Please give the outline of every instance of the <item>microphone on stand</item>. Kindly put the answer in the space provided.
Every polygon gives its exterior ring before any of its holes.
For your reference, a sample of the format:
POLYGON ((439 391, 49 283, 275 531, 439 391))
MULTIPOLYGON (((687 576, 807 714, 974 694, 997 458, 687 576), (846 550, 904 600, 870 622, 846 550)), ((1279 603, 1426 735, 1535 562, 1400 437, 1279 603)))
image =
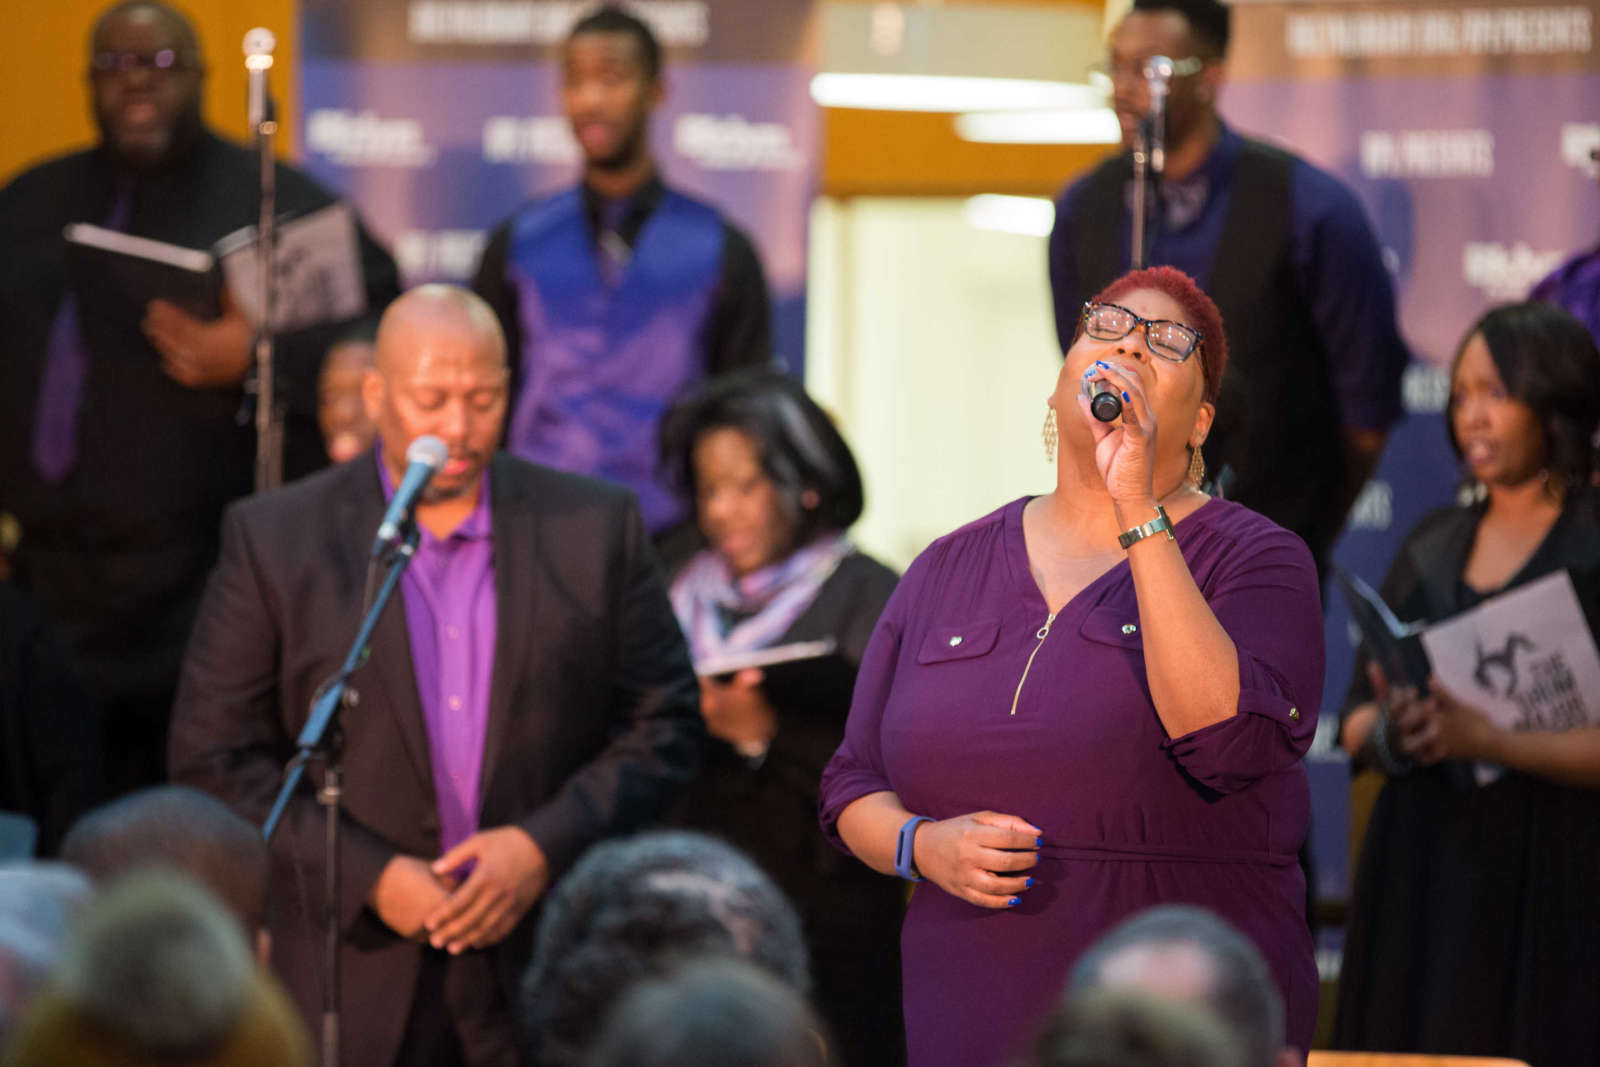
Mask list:
POLYGON ((1164 132, 1165 106, 1175 68, 1174 62, 1169 57, 1157 55, 1146 61, 1144 69, 1150 101, 1149 115, 1152 131, 1150 142, 1150 170, 1158 178, 1164 174, 1164 132))
POLYGON ((390 502, 374 540, 371 555, 375 559, 400 540, 405 525, 409 522, 416 503, 434 475, 444 466, 448 458, 448 447, 436 436, 424 435, 412 441, 406 452, 408 467, 390 502))
POLYGON ((272 119, 267 83, 267 72, 274 63, 275 36, 268 28, 258 27, 247 32, 243 40, 243 48, 248 84, 248 121, 252 128, 272 119))

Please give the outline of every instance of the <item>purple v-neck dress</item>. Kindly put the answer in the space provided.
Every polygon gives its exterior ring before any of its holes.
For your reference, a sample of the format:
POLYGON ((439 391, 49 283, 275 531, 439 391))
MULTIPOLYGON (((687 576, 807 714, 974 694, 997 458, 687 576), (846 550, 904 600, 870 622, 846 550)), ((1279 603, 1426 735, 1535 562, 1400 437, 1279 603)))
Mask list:
POLYGON ((1209 501, 1175 527, 1182 552, 1211 608, 1238 648, 1241 691, 1237 716, 1185 736, 1168 739, 1151 701, 1142 658, 1141 612, 1160 612, 1161 604, 1140 605, 1124 560, 1067 603, 1040 638, 1049 611, 1028 566, 1022 523, 1024 498, 937 540, 907 570, 878 624, 861 666, 844 742, 825 771, 820 799, 823 827, 835 840, 838 812, 865 794, 892 789, 912 812, 942 819, 986 809, 1021 816, 1044 830, 1035 884, 1013 910, 982 910, 923 882, 915 892, 902 932, 905 1014, 912 1067, 984 1067, 1005 1062, 1028 1042, 1080 953, 1118 921, 1152 905, 1182 903, 1210 908, 1249 935, 1265 955, 1286 999, 1289 1042, 1308 1049, 1317 1010, 1318 975, 1304 913, 1305 885, 1296 857, 1308 827, 1309 796, 1301 759, 1314 734, 1325 663, 1318 582, 1310 555, 1298 538, 1249 510, 1221 500, 1209 501))

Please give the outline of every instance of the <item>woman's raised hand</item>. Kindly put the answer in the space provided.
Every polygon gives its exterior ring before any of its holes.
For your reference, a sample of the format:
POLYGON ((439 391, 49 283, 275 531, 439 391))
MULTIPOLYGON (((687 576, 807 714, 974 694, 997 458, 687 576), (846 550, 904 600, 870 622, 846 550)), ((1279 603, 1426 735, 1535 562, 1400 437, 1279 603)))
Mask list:
POLYGON ((916 830, 913 844, 914 864, 922 877, 954 896, 980 907, 999 909, 1016 906, 1022 892, 1033 885, 1034 880, 1022 873, 1035 867, 1042 831, 1019 817, 988 811, 979 812, 919 825, 916 830))
POLYGON ((1138 376, 1108 362, 1096 360, 1085 373, 1084 381, 1103 380, 1120 394, 1123 404, 1121 417, 1113 423, 1100 422, 1091 414, 1088 397, 1080 389, 1077 404, 1095 439, 1095 464, 1113 500, 1137 504, 1154 499, 1153 478, 1157 424, 1147 394, 1138 376))

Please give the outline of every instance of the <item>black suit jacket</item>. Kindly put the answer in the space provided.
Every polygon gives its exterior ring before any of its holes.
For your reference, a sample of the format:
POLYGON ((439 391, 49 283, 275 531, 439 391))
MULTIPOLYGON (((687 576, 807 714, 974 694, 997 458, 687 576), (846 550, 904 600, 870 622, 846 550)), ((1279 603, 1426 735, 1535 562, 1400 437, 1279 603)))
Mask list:
MULTIPOLYGON (((556 879, 592 841, 651 823, 679 785, 697 770, 703 736, 696 679, 633 497, 615 486, 538 467, 502 454, 493 459, 490 479, 498 631, 480 793, 480 826, 519 824, 541 846, 556 879)), ((186 657, 173 719, 169 755, 174 778, 216 794, 256 823, 263 822, 318 685, 338 668, 359 623, 368 550, 385 506, 374 460, 365 457, 231 507, 225 516, 220 560, 209 581, 186 657)), ((344 713, 345 771, 340 921, 344 934, 341 977, 345 1062, 380 1065, 393 1060, 412 1001, 422 948, 389 931, 363 903, 385 864, 397 852, 432 858, 441 852, 428 740, 415 682, 404 610, 392 601, 373 637, 371 658, 352 678, 360 703, 344 713)), ((275 963, 309 1019, 319 1015, 323 817, 308 786, 291 805, 273 843, 276 879, 271 919, 275 963)), ((532 911, 511 937, 488 953, 468 953, 480 967, 491 961, 508 1001, 529 951, 532 911)))

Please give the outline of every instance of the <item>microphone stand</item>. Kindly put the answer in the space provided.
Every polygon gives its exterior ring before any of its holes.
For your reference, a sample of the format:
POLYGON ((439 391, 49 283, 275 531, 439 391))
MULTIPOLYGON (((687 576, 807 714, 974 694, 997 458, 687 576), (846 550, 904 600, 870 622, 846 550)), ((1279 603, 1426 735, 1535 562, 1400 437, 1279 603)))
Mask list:
POLYGON ((273 63, 274 36, 268 29, 252 29, 244 38, 248 84, 248 119, 259 168, 259 190, 256 250, 259 319, 254 344, 256 410, 254 419, 257 441, 254 484, 255 492, 276 488, 282 483, 283 424, 276 397, 273 305, 276 221, 275 160, 272 143, 277 127, 266 75, 273 63))
POLYGON ((325 812, 324 914, 325 950, 320 1064, 324 1067, 339 1067, 340 1006, 339 984, 341 939, 340 916, 339 838, 342 792, 343 737, 337 714, 341 707, 355 707, 358 699, 355 690, 347 685, 351 675, 366 661, 377 623, 415 553, 420 538, 414 521, 408 523, 399 545, 387 556, 387 573, 365 613, 353 643, 340 669, 319 687, 308 718, 296 742, 297 753, 286 765, 283 784, 262 830, 263 839, 270 843, 310 759, 321 757, 324 777, 316 799, 325 812))
POLYGON ((1134 173, 1134 196, 1131 247, 1131 269, 1142 269, 1147 263, 1153 228, 1148 225, 1152 207, 1156 206, 1165 165, 1164 132, 1166 101, 1174 64, 1169 58, 1158 56, 1148 61, 1145 67, 1150 106, 1146 119, 1139 124, 1133 155, 1134 173))

